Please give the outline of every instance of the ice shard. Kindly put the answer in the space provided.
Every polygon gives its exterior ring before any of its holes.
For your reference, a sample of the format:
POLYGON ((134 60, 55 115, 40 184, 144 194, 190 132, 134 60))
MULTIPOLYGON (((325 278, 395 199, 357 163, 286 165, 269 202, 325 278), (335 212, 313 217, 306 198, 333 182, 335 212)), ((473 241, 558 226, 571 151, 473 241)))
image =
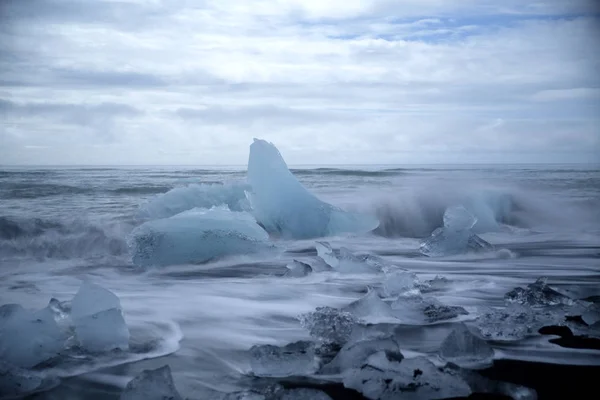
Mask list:
POLYGON ((315 353, 315 347, 313 343, 301 341, 299 342, 291 343, 283 347, 268 345, 253 346, 250 350, 252 371, 256 376, 267 377, 283 377, 309 375, 317 371, 319 367, 319 361, 315 353))
POLYGON ((347 212, 322 201, 309 192, 296 178, 289 170, 278 149, 271 143, 255 138, 251 145, 248 166, 248 182, 252 188, 248 193, 248 198, 255 218, 268 232, 286 239, 302 239, 323 237, 346 233, 364 233, 374 230, 379 225, 379 221, 373 216, 347 212))
POLYGON ((493 246, 472 232, 472 228, 478 220, 462 206, 456 206, 447 208, 444 214, 444 226, 435 230, 430 237, 423 241, 420 246, 420 252, 424 255, 432 257, 438 257, 455 255, 470 252, 488 251, 493 250, 493 246))
POLYGON ((443 342, 440 349, 440 355, 446 360, 460 366, 465 368, 487 366, 491 364, 494 354, 493 349, 488 345, 486 341, 473 334, 464 324, 460 324, 449 334, 443 342))
POLYGON ((162 367, 154 370, 145 370, 128 383, 125 389, 120 396, 120 400, 182 400, 181 396, 178 392, 174 384, 170 367, 166 365, 162 367))
POLYGON ((124 350, 129 349, 129 331, 123 316, 120 301, 115 294, 104 288, 88 281, 84 281, 72 302, 71 315, 75 328, 76 337, 82 348, 90 352, 98 353, 117 349, 124 350))

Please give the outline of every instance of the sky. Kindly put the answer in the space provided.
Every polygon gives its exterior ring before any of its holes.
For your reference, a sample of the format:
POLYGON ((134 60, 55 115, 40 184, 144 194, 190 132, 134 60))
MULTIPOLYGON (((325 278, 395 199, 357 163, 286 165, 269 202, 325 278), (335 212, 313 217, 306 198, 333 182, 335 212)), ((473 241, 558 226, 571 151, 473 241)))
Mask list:
POLYGON ((98 0, 0 0, 0 165, 239 165, 247 163, 249 146, 255 136, 275 143, 289 164, 567 163, 600 163, 600 2, 591 0, 98 0))

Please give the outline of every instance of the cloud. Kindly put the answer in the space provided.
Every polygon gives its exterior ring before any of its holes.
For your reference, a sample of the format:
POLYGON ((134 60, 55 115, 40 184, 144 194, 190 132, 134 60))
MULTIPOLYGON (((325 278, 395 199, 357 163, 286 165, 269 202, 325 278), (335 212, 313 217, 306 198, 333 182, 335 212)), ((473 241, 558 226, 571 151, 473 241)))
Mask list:
POLYGON ((1 2, 0 14, 0 108, 0 158, 4 163, 197 164, 244 164, 252 136, 273 140, 295 163, 360 163, 485 160, 491 154, 511 160, 587 160, 599 148, 600 55, 597 51, 599 15, 594 1, 542 0, 535 2, 484 0, 446 1, 437 0, 379 1, 222 0, 134 0, 85 2, 68 0, 1 2))

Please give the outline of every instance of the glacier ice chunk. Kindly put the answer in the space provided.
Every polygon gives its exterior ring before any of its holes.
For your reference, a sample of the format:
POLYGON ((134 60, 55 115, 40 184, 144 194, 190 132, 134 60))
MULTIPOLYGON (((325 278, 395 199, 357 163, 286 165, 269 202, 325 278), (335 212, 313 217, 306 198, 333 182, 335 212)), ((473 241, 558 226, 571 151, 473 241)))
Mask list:
POLYGON ((364 233, 374 230, 379 224, 378 219, 373 216, 347 212, 322 201, 309 192, 296 178, 289 170, 287 165, 276 147, 271 143, 256 138, 250 147, 250 152, 248 164, 248 182, 253 188, 247 193, 255 219, 270 233, 275 234, 287 239, 303 239, 323 237, 346 233, 364 233))
POLYGON ((297 389, 286 390, 281 394, 280 400, 332 400, 330 396, 323 392, 316 389, 301 388, 297 389))
POLYGON ((369 356, 378 352, 383 351, 388 352, 388 357, 395 357, 398 361, 403 358, 398 344, 393 338, 375 338, 365 340, 353 341, 346 343, 340 350, 333 360, 327 364, 321 369, 320 373, 327 374, 336 374, 348 369, 359 368, 365 363, 369 356))
POLYGON ((441 346, 440 351, 440 355, 447 361, 452 362, 457 365, 463 367, 468 368, 476 366, 488 366, 492 361, 494 354, 493 349, 488 345, 486 341, 474 335, 464 324, 460 324, 446 337, 441 346))
POLYGON ((88 281, 84 281, 72 301, 71 316, 74 324, 76 337, 83 349, 92 352, 103 352, 116 349, 127 350, 129 346, 129 331, 123 316, 120 301, 114 293, 100 286, 88 281))
POLYGON ((7 304, 0 307, 0 359, 18 367, 30 368, 55 357, 64 349, 64 345, 67 338, 54 319, 54 314, 50 307, 35 311, 27 310, 17 304, 7 304))
POLYGON ((291 277, 304 277, 312 273, 313 269, 309 264, 305 263, 295 260, 293 262, 287 265, 287 270, 284 276, 291 277))
POLYGON ((390 297, 400 296, 409 293, 419 293, 418 286, 420 282, 415 274, 411 272, 400 270, 393 270, 385 274, 385 278, 382 286, 384 295, 390 297))
POLYGON ((376 273, 381 271, 382 267, 379 262, 368 256, 359 257, 354 254, 348 249, 344 247, 339 249, 339 254, 336 254, 330 244, 326 242, 316 242, 315 245, 317 251, 317 255, 334 270, 343 273, 376 273))
POLYGON ((567 305, 573 305, 574 301, 568 297, 551 288, 547 284, 547 278, 543 277, 538 279, 533 283, 528 285, 525 289, 518 287, 505 294, 505 299, 510 302, 531 306, 544 306, 567 305))
POLYGON ((253 346, 250 350, 252 371, 256 376, 267 377, 285 377, 301 375, 309 375, 315 373, 319 367, 319 361, 315 351, 315 347, 313 343, 304 341, 299 341, 281 347, 270 345, 261 345, 253 346))
POLYGON ((468 384, 459 376, 445 372, 423 357, 412 358, 399 361, 385 352, 381 351, 370 356, 365 364, 359 368, 352 369, 343 373, 343 382, 345 387, 357 390, 369 399, 387 400, 400 399, 412 400, 423 399, 438 399, 469 396, 472 391, 468 384))
POLYGON ((189 263, 204 262, 216 257, 229 255, 250 254, 267 248, 268 235, 256 222, 251 215, 245 212, 233 212, 223 208, 214 208, 209 210, 197 209, 186 211, 169 218, 149 221, 136 228, 131 234, 130 239, 134 264, 141 266, 163 266, 189 263))
POLYGON ((120 396, 120 400, 182 400, 181 396, 178 392, 174 384, 170 367, 166 365, 160 368, 152 370, 145 370, 128 383, 125 389, 120 396))
POLYGON ((350 313, 329 307, 319 307, 313 312, 305 314, 300 316, 300 322, 303 327, 308 330, 311 336, 324 342, 333 343, 341 345, 347 342, 351 335, 354 327, 358 322, 350 313))
POLYGON ((479 316, 476 321, 476 325, 480 332, 484 338, 493 340, 514 341, 523 339, 530 336, 538 335, 538 330, 544 326, 555 325, 561 324, 564 320, 564 314, 558 310, 544 309, 535 309, 517 304, 512 304, 507 307, 502 309, 490 309, 479 316))
POLYGON ((462 315, 467 315, 468 313, 463 307, 446 305, 433 298, 425 298, 418 296, 402 296, 390 304, 395 316, 405 324, 414 324, 433 323, 456 318, 462 315))
POLYGON ((444 212, 444 227, 436 229, 431 236, 423 241, 420 246, 420 252, 424 255, 431 257, 437 257, 455 255, 470 252, 488 251, 493 250, 493 246, 472 232, 472 228, 478 220, 462 206, 450 207, 444 212))
POLYGON ((191 184, 187 186, 175 188, 163 194, 158 195, 152 198, 147 202, 141 205, 138 213, 139 217, 151 219, 158 219, 167 218, 188 210, 196 208, 204 208, 209 209, 213 207, 225 205, 232 211, 249 211, 249 206, 245 192, 249 190, 250 186, 246 183, 238 183, 216 184, 191 184))
POLYGON ((395 316, 391 306, 382 300, 378 295, 375 290, 370 290, 365 296, 344 307, 342 310, 348 312, 361 321, 365 323, 398 323, 399 321, 395 316))

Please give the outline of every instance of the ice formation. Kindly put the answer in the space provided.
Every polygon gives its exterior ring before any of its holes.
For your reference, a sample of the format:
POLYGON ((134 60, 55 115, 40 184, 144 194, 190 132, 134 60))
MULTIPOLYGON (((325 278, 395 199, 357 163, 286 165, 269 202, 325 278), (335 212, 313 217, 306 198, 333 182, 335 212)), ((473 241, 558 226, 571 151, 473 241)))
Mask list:
POLYGON ((141 205, 138 214, 141 218, 156 219, 167 218, 188 210, 195 208, 204 208, 208 209, 217 206, 226 205, 231 211, 247 211, 249 206, 245 193, 251 187, 245 183, 231 183, 229 184, 191 184, 185 187, 181 187, 173 189, 166 193, 154 197, 146 203, 141 205))
POLYGON ((421 357, 399 360, 384 351, 380 351, 370 356, 361 368, 355 368, 345 372, 343 376, 344 386, 358 391, 369 399, 380 400, 404 399, 408 400, 417 399, 438 399, 469 396, 472 392, 470 387, 463 379, 456 375, 447 373, 439 369, 426 358, 421 357))
POLYGON ((0 307, 0 359, 18 367, 30 368, 55 357, 62 351, 67 338, 54 319, 54 314, 49 307, 36 311, 27 310, 16 304, 8 304, 0 307))
POLYGON ((444 214, 444 226, 435 230, 430 237, 423 241, 420 246, 420 252, 424 255, 432 257, 436 257, 454 255, 466 253, 472 251, 484 251, 493 250, 493 246, 478 236, 473 233, 472 229, 478 220, 471 213, 461 206, 456 206, 447 208, 444 214))
POLYGON ((486 341, 474 335, 464 324, 459 324, 446 338, 443 342, 440 349, 440 354, 445 360, 466 368, 477 366, 486 366, 491 363, 494 355, 493 349, 488 345, 486 341))
POLYGON ((564 314, 550 309, 534 309, 517 304, 512 304, 507 307, 502 309, 491 309, 483 313, 477 318, 476 325, 484 338, 494 340, 516 341, 530 336, 534 336, 538 334, 538 330, 544 326, 561 324, 564 320, 564 314))
POLYGON ((272 144, 263 140, 255 139, 251 145, 248 166, 248 182, 252 188, 247 194, 256 220, 270 233, 289 239, 302 239, 323 237, 346 233, 366 233, 377 228, 379 221, 373 216, 347 212, 322 201, 309 192, 302 185, 289 170, 284 160, 276 147, 272 144))
POLYGON ((415 274, 411 272, 400 270, 394 270, 385 274, 385 278, 382 287, 384 296, 393 297, 413 293, 418 293, 419 280, 415 274))
POLYGON ((343 247, 339 249, 339 254, 336 254, 330 244, 326 242, 316 242, 315 246, 319 257, 334 270, 343 273, 376 273, 381 271, 382 266, 371 258, 367 256, 360 257, 355 255, 349 250, 343 247))
POLYGON ((181 213, 169 218, 146 222, 134 230, 130 237, 134 264, 141 266, 162 266, 189 263, 205 262, 213 258, 229 255, 247 254, 259 251, 267 247, 268 234, 259 226, 249 213, 241 212, 232 212, 224 208, 214 208, 209 210, 201 209, 194 209, 181 213))
POLYGON ((125 350, 129 349, 129 331, 123 316, 119 299, 115 294, 104 288, 88 281, 84 281, 72 301, 71 314, 75 329, 76 336, 82 348, 91 352, 103 352, 116 349, 125 350))
POLYGON ((303 277, 309 275, 313 271, 312 267, 308 264, 295 260, 293 262, 287 265, 287 270, 284 276, 293 277, 303 277))
POLYGON ((320 372, 324 374, 336 374, 348 369, 359 368, 365 363, 369 356, 378 352, 383 351, 393 355, 399 360, 403 359, 398 343, 392 338, 376 338, 349 342, 344 345, 333 359, 333 360, 323 367, 320 372))
POLYGON ((528 285, 525 289, 518 287, 512 290, 505 295, 506 301, 517 303, 534 307, 539 306, 572 305, 574 304, 573 300, 551 288, 547 284, 547 278, 538 278, 535 283, 528 285))
POLYGON ((154 370, 145 370, 128 383, 119 400, 183 400, 173 383, 170 366, 166 365, 162 367, 154 370))
POLYGON ((284 391, 281 396, 279 400, 332 400, 330 396, 323 392, 315 389, 299 388, 301 389, 292 389, 284 391))
POLYGON ((358 321, 350 313, 329 307, 319 307, 313 312, 300 316, 300 321, 302 326, 309 331, 310 335, 315 338, 324 342, 334 343, 340 346, 347 342, 351 335, 354 327, 358 321))
POLYGON ((47 376, 41 373, 20 368, 1 360, 0 361, 0 398, 20 398, 34 393, 51 389, 59 384, 59 379, 47 376))
POLYGON ((310 342, 301 341, 299 342, 291 343, 283 347, 268 345, 253 346, 250 350, 252 371, 256 376, 267 377, 281 377, 309 375, 317 371, 319 367, 319 361, 315 353, 315 348, 314 344, 310 342))
POLYGON ((375 290, 370 290, 365 296, 355 301, 342 309, 347 312, 348 312, 361 321, 365 323, 396 323, 400 322, 396 317, 390 305, 383 301, 378 295, 375 290))

